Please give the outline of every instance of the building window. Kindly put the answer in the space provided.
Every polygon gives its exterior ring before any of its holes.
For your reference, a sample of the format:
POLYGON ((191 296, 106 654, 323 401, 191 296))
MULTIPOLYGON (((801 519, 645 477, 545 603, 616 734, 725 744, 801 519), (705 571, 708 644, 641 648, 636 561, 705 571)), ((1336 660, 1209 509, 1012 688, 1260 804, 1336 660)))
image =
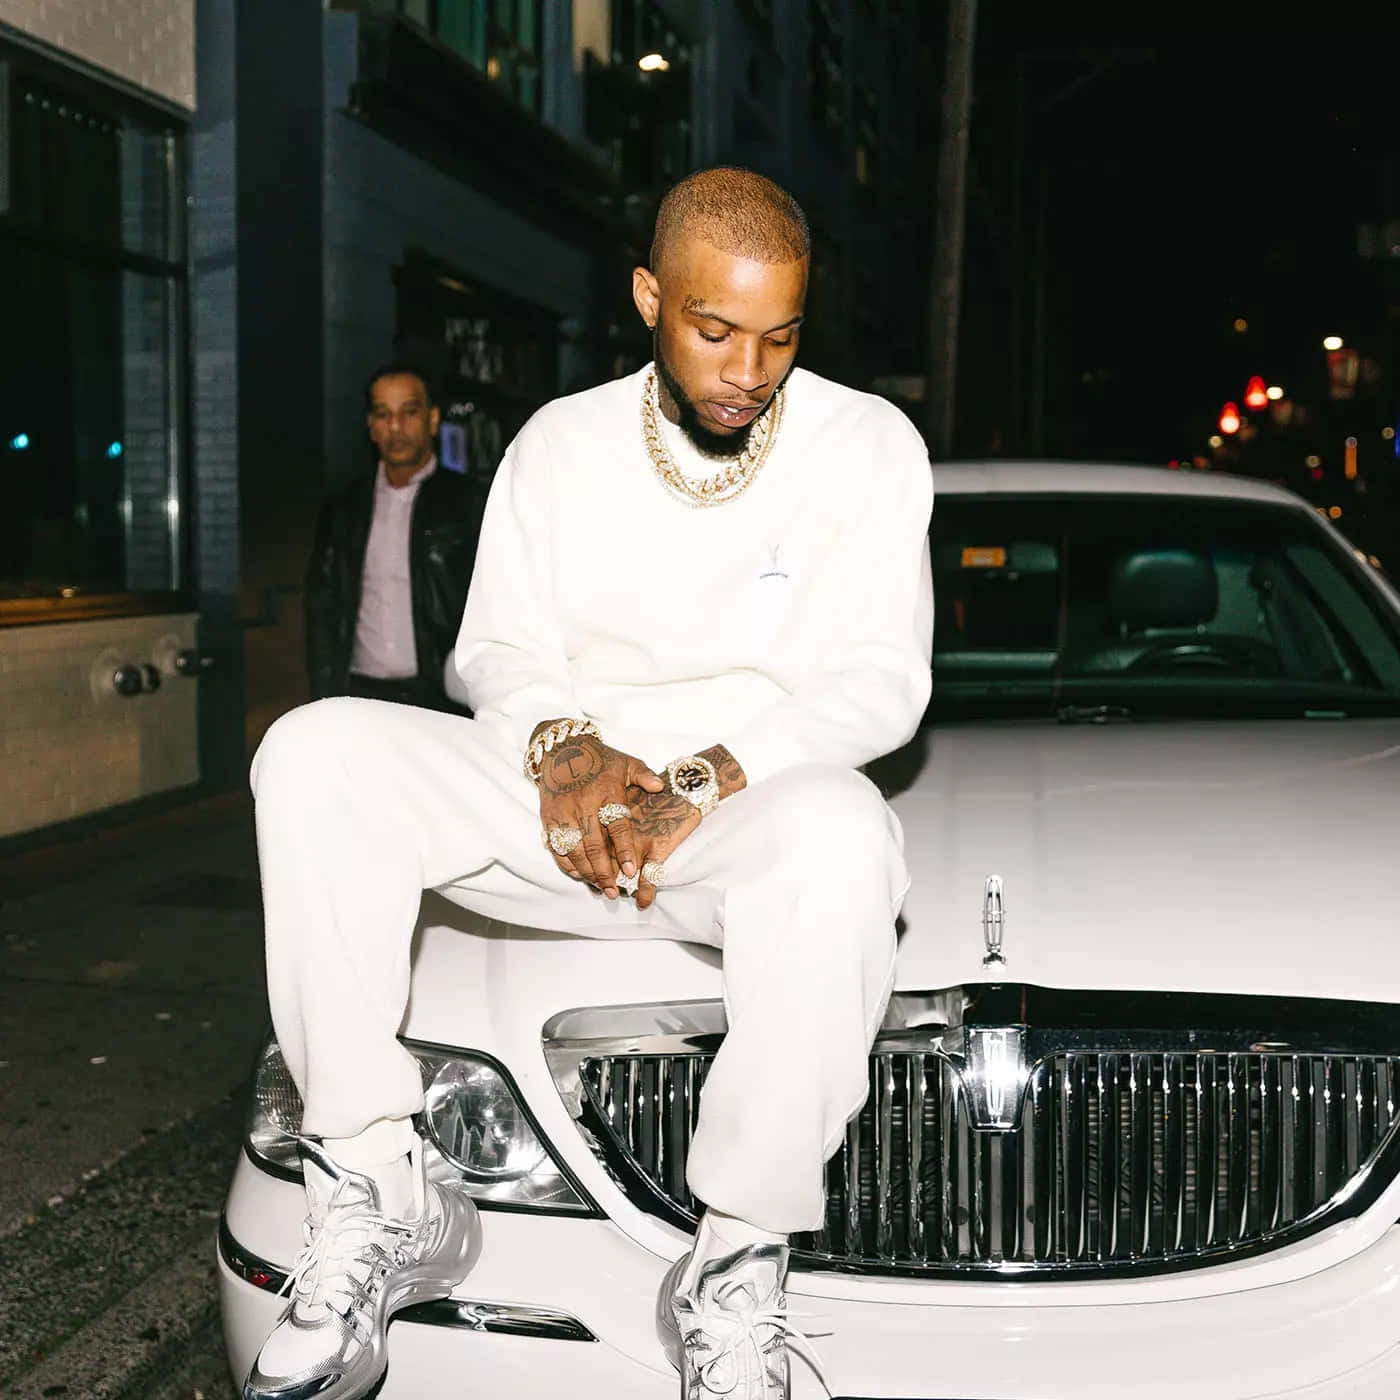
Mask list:
POLYGON ((522 107, 538 114, 541 102, 540 62, 541 42, 541 0, 371 0, 370 8, 378 12, 398 13, 413 21, 473 65, 522 107))
POLYGON ((186 311, 184 132, 171 117, 25 52, 0 45, 0 298, 8 331, 0 341, 0 460, 6 504, 0 512, 0 622, 14 613, 13 600, 124 598, 128 607, 166 606, 184 586, 185 315, 186 311))
POLYGON ((610 51, 606 60, 590 48, 584 55, 586 129, 590 140, 608 153, 613 172, 630 191, 660 191, 690 172, 691 163, 690 88, 691 43, 686 35, 674 26, 655 0, 615 0, 611 7, 610 51))
POLYGON ((445 468, 463 472, 488 486, 506 448, 532 413, 559 392, 559 353, 561 330, 558 317, 544 308, 506 294, 417 249, 409 249, 395 275, 397 298, 397 344, 435 373, 442 416, 440 459, 445 468))

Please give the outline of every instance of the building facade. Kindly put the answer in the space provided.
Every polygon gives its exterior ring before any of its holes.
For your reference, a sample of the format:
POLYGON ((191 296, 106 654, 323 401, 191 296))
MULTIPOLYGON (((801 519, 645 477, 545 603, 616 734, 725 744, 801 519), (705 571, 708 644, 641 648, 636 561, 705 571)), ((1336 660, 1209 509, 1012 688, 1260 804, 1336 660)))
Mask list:
POLYGON ((305 696, 300 578, 322 495, 372 464, 364 428, 364 381, 376 364, 405 355, 434 371, 443 411, 442 465, 488 480, 512 434, 545 399, 629 371, 649 358, 649 341, 630 303, 630 268, 644 259, 657 197, 688 170, 722 161, 748 165, 785 183, 809 209, 815 242, 805 363, 858 384, 921 368, 910 291, 922 273, 913 177, 926 107, 916 0, 103 0, 0 0, 0 274, 30 331, 10 344, 0 399, 0 456, 20 483, 22 510, 0 529, 0 839, 153 797, 236 786, 265 727, 305 696))
POLYGON ((199 624, 191 517, 193 490, 188 340, 191 309, 187 191, 195 97, 195 16, 193 0, 13 1, 0 6, 0 296, 6 308, 7 333, 0 341, 0 457, 7 499, 0 513, 0 838, 198 782, 199 624))

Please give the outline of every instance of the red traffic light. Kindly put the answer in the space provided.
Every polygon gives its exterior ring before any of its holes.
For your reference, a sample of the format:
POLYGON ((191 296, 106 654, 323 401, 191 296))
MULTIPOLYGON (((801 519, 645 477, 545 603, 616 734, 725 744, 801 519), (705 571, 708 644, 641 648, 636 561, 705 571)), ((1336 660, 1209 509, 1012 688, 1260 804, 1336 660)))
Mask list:
POLYGON ((1226 403, 1221 412, 1218 422, 1220 433, 1227 435, 1232 435, 1238 432, 1242 422, 1238 406, 1232 401, 1226 403))
POLYGON ((1258 376, 1253 376, 1248 380, 1244 401, 1247 407, 1252 410, 1261 410, 1267 407, 1269 401, 1267 391, 1267 386, 1263 378, 1258 376))

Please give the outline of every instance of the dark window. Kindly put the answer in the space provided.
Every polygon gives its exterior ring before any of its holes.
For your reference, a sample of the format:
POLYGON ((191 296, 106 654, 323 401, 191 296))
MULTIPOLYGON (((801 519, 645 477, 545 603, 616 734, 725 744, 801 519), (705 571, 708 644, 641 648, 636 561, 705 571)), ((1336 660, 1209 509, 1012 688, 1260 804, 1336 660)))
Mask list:
POLYGON ((541 103, 540 64, 541 38, 541 0, 371 0, 371 9, 387 13, 398 13, 413 21, 472 64, 526 110, 538 113, 541 103))
POLYGON ((0 344, 0 461, 7 504, 0 514, 0 599, 175 593, 182 588, 183 327, 185 310, 183 132, 171 119, 24 53, 0 48, 0 302, 6 309, 7 333, 0 344))

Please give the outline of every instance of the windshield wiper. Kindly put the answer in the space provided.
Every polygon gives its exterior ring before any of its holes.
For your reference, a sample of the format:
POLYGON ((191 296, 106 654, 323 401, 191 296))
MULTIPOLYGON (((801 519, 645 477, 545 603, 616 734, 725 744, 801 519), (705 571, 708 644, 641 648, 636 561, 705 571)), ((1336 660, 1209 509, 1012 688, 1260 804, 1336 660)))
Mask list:
POLYGON ((1083 723, 1107 724, 1111 722, 1128 720, 1132 718, 1132 711, 1127 707, 1119 705, 1102 704, 1098 705, 1066 705, 1057 709, 1056 716, 1057 722, 1062 724, 1083 723))

